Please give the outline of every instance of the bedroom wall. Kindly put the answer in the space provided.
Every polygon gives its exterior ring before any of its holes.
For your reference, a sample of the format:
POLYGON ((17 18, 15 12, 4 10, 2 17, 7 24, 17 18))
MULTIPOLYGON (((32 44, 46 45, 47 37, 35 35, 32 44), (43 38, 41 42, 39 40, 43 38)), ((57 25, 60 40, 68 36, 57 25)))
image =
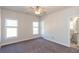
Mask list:
POLYGON ((1 45, 1 7, 0 9, 0 47, 1 45))
POLYGON ((49 14, 42 18, 41 25, 42 30, 41 31, 42 37, 44 37, 46 39, 60 44, 70 47, 70 32, 69 25, 70 19, 74 17, 79 16, 79 7, 73 7, 65 9, 55 12, 56 13, 53 13, 49 14))
POLYGON ((16 42, 30 39, 39 37, 39 35, 33 35, 32 24, 33 21, 38 21, 38 18, 32 15, 30 15, 20 12, 10 10, 6 9, 2 9, 2 20, 1 18, 2 22, 1 21, 2 25, 2 29, 1 27, 2 31, 2 44, 0 45, 4 45, 16 42), (6 34, 5 29, 5 20, 7 19, 17 19, 18 21, 18 34, 17 38, 6 38, 5 35, 6 35, 5 32, 6 34))

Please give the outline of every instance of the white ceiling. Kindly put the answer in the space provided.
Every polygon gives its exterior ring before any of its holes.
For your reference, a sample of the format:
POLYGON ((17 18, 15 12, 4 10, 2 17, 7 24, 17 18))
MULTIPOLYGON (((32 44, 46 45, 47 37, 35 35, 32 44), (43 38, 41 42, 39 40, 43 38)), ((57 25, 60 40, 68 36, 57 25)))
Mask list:
MULTIPOLYGON (((32 8, 31 7, 33 6, 2 6, 2 8, 10 9, 11 10, 18 11, 30 14, 34 14, 34 12, 32 8)), ((40 6, 48 11, 47 12, 46 14, 55 12, 66 8, 70 8, 67 6, 40 6)), ((43 15, 45 15, 44 13, 43 15)))

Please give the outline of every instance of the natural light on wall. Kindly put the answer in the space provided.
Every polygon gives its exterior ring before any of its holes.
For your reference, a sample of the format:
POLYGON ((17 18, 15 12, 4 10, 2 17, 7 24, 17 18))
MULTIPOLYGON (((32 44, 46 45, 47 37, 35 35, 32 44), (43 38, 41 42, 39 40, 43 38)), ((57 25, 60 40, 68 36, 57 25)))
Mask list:
POLYGON ((7 19, 6 18, 5 25, 6 36, 7 38, 12 37, 17 37, 17 32, 18 24, 17 20, 13 20, 7 19))
POLYGON ((39 34, 39 22, 33 22, 33 32, 34 36, 35 34, 39 34))

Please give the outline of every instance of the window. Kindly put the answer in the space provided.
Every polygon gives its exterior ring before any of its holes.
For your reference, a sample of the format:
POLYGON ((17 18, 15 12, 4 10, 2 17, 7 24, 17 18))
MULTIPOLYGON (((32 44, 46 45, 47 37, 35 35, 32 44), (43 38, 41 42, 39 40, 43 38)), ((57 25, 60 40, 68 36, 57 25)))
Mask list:
POLYGON ((33 22, 33 34, 39 34, 39 22, 33 22))
POLYGON ((17 20, 8 20, 8 18, 5 22, 5 26, 6 36, 7 38, 12 37, 17 37, 17 27, 18 25, 17 20))

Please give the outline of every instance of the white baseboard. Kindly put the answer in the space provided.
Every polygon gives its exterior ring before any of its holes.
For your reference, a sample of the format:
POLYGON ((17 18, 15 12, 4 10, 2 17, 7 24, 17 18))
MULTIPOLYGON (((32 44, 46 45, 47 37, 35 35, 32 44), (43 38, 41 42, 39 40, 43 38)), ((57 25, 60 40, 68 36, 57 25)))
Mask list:
MULTIPOLYGON (((20 42, 29 40, 36 39, 34 38, 30 38, 26 39, 18 40, 11 41, 13 42, 2 43, 1 46, 1 47, 7 45, 20 42)), ((37 36, 36 38, 38 38, 37 36)))
POLYGON ((63 44, 62 44, 59 42, 53 41, 55 40, 50 40, 44 37, 43 38, 49 41, 54 42, 61 45, 68 47, 70 47, 70 46, 63 44))

